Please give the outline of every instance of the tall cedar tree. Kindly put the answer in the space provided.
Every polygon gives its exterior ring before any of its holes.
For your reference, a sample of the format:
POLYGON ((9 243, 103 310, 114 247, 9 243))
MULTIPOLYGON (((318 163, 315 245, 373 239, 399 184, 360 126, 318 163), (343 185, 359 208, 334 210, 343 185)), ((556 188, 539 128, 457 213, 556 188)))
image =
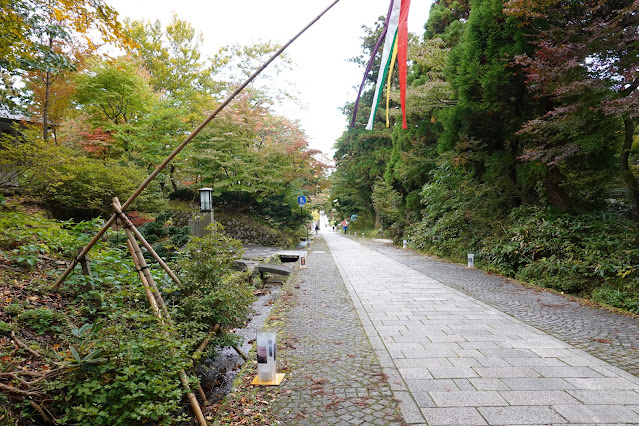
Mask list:
POLYGON ((453 150, 458 153, 457 163, 481 181, 491 181, 504 196, 504 207, 512 207, 520 203, 526 196, 524 184, 518 180, 522 165, 516 160, 521 153, 521 143, 516 132, 535 107, 527 89, 523 75, 514 63, 514 57, 525 53, 530 48, 526 36, 515 18, 503 15, 503 0, 473 0, 470 14, 459 43, 451 50, 446 74, 458 98, 458 105, 444 113, 444 132, 439 141, 440 150, 453 150))

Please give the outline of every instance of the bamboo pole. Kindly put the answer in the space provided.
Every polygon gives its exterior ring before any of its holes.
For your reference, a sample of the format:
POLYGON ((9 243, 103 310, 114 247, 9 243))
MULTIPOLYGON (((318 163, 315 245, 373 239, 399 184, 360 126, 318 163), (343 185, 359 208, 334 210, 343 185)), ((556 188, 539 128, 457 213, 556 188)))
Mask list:
POLYGON ((196 350, 191 357, 195 360, 201 354, 206 347, 210 341, 217 333, 220 328, 220 324, 215 324, 215 325, 211 331, 207 336, 200 344, 196 350))
POLYGON ((113 206, 118 216, 125 224, 125 230, 130 230, 134 234, 137 239, 148 251, 152 256, 164 270, 178 286, 182 287, 181 282, 168 266, 155 251, 129 219, 122 211, 119 205, 116 205, 114 202, 113 206))
MULTIPOLYGON (((140 194, 186 145, 191 142, 200 131, 212 120, 248 85, 289 46, 333 7, 341 0, 334 0, 330 5, 276 52, 242 84, 219 105, 155 170, 154 170, 136 190, 122 205, 122 210, 126 210, 140 194)), ((58 288, 79 262, 101 238, 115 221, 117 215, 113 214, 101 229, 76 257, 54 284, 52 288, 58 288)))
MULTIPOLYGON (((138 271, 141 276, 143 284, 145 280, 150 288, 147 294, 149 302, 154 309, 156 315, 167 323, 171 325, 171 318, 160 294, 139 246, 135 238, 133 232, 128 228, 124 228, 128 238, 128 244, 133 253, 134 262, 138 271)), ((192 410, 200 426, 208 426, 202 412, 200 405, 190 387, 186 374, 183 369, 179 374, 179 378, 184 388, 192 410)), ((120 207, 119 201, 116 196, 113 200, 114 208, 120 207)), ((145 292, 147 288, 145 285, 145 292)))
MULTIPOLYGON (((135 239, 131 230, 125 227, 125 231, 133 248, 143 275, 147 282, 163 316, 169 325, 172 323, 171 319, 165 304, 161 295, 150 272, 150 270, 142 253, 139 245, 135 239)), ((120 208, 118 197, 113 197, 113 206, 120 208)))
MULTIPOLYGON (((134 237, 128 233, 128 236, 127 244, 134 261, 135 267, 138 272, 149 301, 152 307, 155 314, 160 320, 163 324, 164 322, 161 312, 159 308, 148 283, 145 277, 139 264, 138 257, 130 240, 134 237)), ((202 387, 201 383, 198 383, 197 391, 203 403, 207 403, 207 398, 205 393, 202 387)), ((219 324, 217 326, 219 329, 219 324)))
POLYGON ((127 241, 127 245, 133 259, 135 267, 138 272, 140 279, 142 283, 149 302, 155 314, 158 318, 162 320, 162 315, 154 296, 140 266, 137 255, 135 252, 130 240, 131 236, 127 235, 128 239, 127 241))

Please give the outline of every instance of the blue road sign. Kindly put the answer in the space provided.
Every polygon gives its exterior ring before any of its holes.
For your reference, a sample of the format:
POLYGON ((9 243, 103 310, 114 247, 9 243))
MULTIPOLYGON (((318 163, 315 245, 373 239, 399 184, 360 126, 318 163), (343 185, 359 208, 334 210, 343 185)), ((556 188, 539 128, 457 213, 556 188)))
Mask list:
POLYGON ((302 206, 306 204, 307 200, 305 196, 301 195, 302 196, 299 196, 297 200, 299 205, 302 206))

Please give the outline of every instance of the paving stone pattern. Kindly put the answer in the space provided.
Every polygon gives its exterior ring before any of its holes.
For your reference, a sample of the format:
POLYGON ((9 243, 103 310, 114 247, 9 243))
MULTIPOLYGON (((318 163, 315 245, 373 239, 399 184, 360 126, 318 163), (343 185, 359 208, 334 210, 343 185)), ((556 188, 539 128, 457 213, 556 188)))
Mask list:
POLYGON ((324 235, 367 334, 376 351, 406 421, 412 424, 455 425, 639 424, 639 379, 632 375, 573 346, 413 269, 341 235, 328 232, 324 235))
POLYGON ((423 274, 488 304, 593 355, 639 377, 639 320, 611 312, 583 305, 556 294, 520 285, 502 277, 487 274, 477 269, 469 269, 461 265, 439 261, 399 247, 377 241, 357 238, 357 241, 423 274))
POLYGON ((307 262, 308 269, 300 271, 295 284, 296 288, 287 313, 284 328, 278 330, 286 344, 278 350, 278 359, 287 361, 287 375, 277 391, 276 401, 272 403, 272 411, 283 425, 405 425, 398 411, 398 402, 393 397, 391 388, 365 332, 327 246, 321 238, 316 238, 307 262))

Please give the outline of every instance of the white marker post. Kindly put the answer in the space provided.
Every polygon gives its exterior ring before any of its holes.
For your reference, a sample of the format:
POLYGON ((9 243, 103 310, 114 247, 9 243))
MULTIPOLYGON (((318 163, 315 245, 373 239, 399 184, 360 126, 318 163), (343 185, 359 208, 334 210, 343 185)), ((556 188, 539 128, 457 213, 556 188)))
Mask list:
POLYGON ((256 338, 257 359, 258 367, 257 375, 251 383, 253 385, 279 385, 286 374, 278 374, 276 367, 276 333, 270 333, 258 332, 256 338))
POLYGON ((467 256, 468 268, 474 268, 474 254, 472 253, 468 253, 467 256))

